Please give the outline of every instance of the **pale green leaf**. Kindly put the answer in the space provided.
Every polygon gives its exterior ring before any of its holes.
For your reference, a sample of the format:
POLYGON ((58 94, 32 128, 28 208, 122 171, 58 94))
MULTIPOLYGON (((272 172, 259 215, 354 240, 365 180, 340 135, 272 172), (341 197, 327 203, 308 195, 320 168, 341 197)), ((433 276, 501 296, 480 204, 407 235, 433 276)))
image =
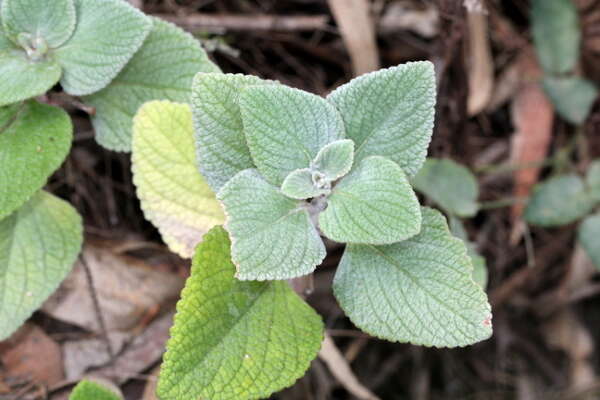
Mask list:
POLYGON ((532 28, 535 47, 539 61, 545 71, 554 74, 563 74, 573 70, 579 60, 581 35, 577 10, 572 0, 532 0, 532 28))
POLYGON ((270 394, 291 385, 294 381, 302 376, 318 353, 323 336, 323 324, 319 316, 293 292, 286 282, 242 282, 234 278, 235 268, 230 259, 230 243, 226 232, 217 226, 207 234, 197 249, 193 261, 192 270, 177 306, 177 312, 161 370, 157 390, 160 399, 171 399, 242 400, 268 398, 270 394))
POLYGON ((582 246, 585 250, 596 267, 600 270, 600 214, 595 214, 585 218, 579 227, 578 235, 578 239, 582 246))
POLYGON ((583 124, 587 118, 591 110, 593 104, 598 95, 598 90, 592 82, 579 77, 550 77, 548 76, 543 79, 543 87, 561 117, 570 122, 577 125, 583 124))
POLYGON ((324 174, 325 179, 329 181, 333 181, 347 174, 352 167, 354 154, 354 144, 352 140, 348 139, 339 140, 326 145, 319 151, 312 164, 312 168, 324 174))
POLYGON ((534 225, 548 227, 565 225, 574 222, 583 217, 590 212, 593 206, 593 202, 581 178, 575 174, 567 174, 553 177, 535 186, 533 193, 527 205, 525 212, 525 217, 526 221, 534 225))
POLYGON ((196 137, 196 149, 200 170, 213 190, 217 191, 230 179, 241 170, 255 168, 244 136, 242 119, 238 103, 240 94, 243 88, 252 85, 274 84, 274 82, 262 80, 256 77, 236 74, 199 73, 195 78, 192 85, 192 104, 196 137))
POLYGON ((31 101, 26 103, 0 108, 0 220, 10 214, 24 203, 45 184, 50 175, 60 166, 70 150, 72 138, 72 125, 68 114, 61 109, 51 106, 31 101))
POLYGON ((82 241, 82 224, 80 216, 72 206, 48 193, 40 191, 12 215, 0 221, 0 322, 0 341, 11 335, 54 291, 70 271, 80 249, 82 241))
POLYGON ((132 164, 133 178, 145 217, 159 229, 163 239, 170 249, 184 257, 191 257, 197 244, 201 238, 211 227, 224 221, 223 211, 213 192, 199 173, 196 168, 191 110, 187 104, 172 103, 167 101, 153 101, 142 106, 134 118, 132 164))
POLYGON ((595 202, 600 202, 600 159, 598 159, 593 161, 590 165, 586 175, 586 184, 588 188, 590 195, 595 202))
POLYGON ((449 159, 440 159, 428 158, 421 169, 411 182, 416 190, 420 191, 442 208, 447 212, 462 217, 469 217, 474 216, 477 212, 479 207, 477 200, 479 193, 479 187, 476 179, 469 169, 449 159))
POLYGON ((292 171, 285 179, 281 188, 281 192, 286 196, 295 199, 306 199, 316 197, 330 193, 330 189, 326 187, 325 188, 321 187, 315 182, 315 178, 322 180, 323 176, 317 171, 313 171, 307 168, 292 171))
POLYGON ((75 30, 70 39, 62 46, 53 52, 55 59, 63 68, 64 72, 60 82, 64 90, 71 95, 79 96, 91 94, 107 86, 117 75, 129 61, 142 44, 152 28, 151 19, 125 1, 121 0, 75 0, 77 23, 75 30))
POLYGON ((279 186, 289 173, 297 169, 309 167, 321 149, 327 144, 344 138, 344 127, 341 117, 334 107, 323 98, 307 92, 281 85, 248 86, 242 93, 239 100, 245 135, 254 163, 263 176, 272 184, 279 186))
POLYGON ((76 22, 75 8, 73 0, 54 0, 50 1, 30 0, 5 0, 2 4, 1 15, 2 13, 2 23, 6 35, 10 37, 16 45, 19 43, 17 38, 21 34, 29 34, 36 38, 42 38, 46 43, 49 48, 56 48, 66 42, 74 31, 76 22))
POLYGON ((401 168, 391 160, 380 156, 372 156, 362 160, 353 170, 336 185, 328 199, 328 206, 319 216, 319 225, 324 235, 331 239, 339 242, 356 243, 387 244, 402 241, 418 233, 421 226, 421 214, 418 200, 401 168))
POLYGON ((236 277, 243 280, 266 280, 287 279, 309 274, 321 263, 326 254, 324 244, 310 220, 306 207, 300 202, 286 197, 274 186, 265 181, 256 170, 250 169, 238 173, 219 191, 218 197, 223 203, 227 219, 226 227, 232 237, 232 259, 238 270, 236 277))
POLYGON ((486 259, 477 252, 475 243, 470 242, 465 228, 461 220, 456 217, 451 215, 449 219, 450 230, 453 235, 464 241, 467 247, 469 258, 470 256, 473 266, 473 278, 475 282, 485 289, 487 285, 488 275, 486 259))
POLYGON ((98 383, 92 381, 86 380, 81 380, 75 387, 69 396, 69 400, 120 400, 123 398, 109 389, 105 387, 98 383))
POLYGON ((169 100, 179 102, 189 102, 193 77, 199 72, 209 72, 218 71, 218 67, 210 61, 198 41, 189 34, 167 22, 154 18, 152 30, 141 48, 115 79, 104 89, 83 99, 88 104, 94 107, 96 112, 92 118, 97 141, 103 146, 112 150, 131 151, 131 139, 132 119, 139 107, 145 102, 153 100, 169 100))
POLYGON ((393 341, 440 347, 466 346, 489 338, 492 333, 490 305, 482 288, 473 281, 471 263, 464 243, 450 234, 444 217, 435 210, 424 208, 421 233, 406 241, 385 246, 351 244, 347 246, 337 271, 333 285, 334 293, 342 308, 357 327, 375 336, 393 341))
POLYGON ((436 90, 433 66, 430 62, 413 62, 363 75, 338 88, 327 97, 342 114, 346 129, 346 136, 354 141, 356 147, 354 164, 364 158, 373 155, 385 156, 400 165, 407 175, 414 176, 424 162, 433 127, 436 90))

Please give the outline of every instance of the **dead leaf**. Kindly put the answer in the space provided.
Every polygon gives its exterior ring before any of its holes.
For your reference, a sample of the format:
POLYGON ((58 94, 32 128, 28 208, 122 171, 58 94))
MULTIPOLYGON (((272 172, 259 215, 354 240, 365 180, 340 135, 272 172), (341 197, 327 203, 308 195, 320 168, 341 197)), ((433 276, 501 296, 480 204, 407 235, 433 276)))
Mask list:
POLYGON ((378 31, 383 34, 388 34, 399 31, 407 30, 429 39, 434 37, 438 34, 439 28, 439 14, 438 10, 434 4, 426 3, 423 8, 417 8, 413 2, 402 1, 391 3, 386 9, 378 24, 378 31))
POLYGON ((143 393, 142 400, 159 400, 156 394, 159 372, 160 374, 160 365, 152 370, 149 377, 143 393))
MULTIPOLYGON (((101 338, 91 338, 93 339, 76 340, 68 341, 63 344, 63 348, 64 367, 66 379, 71 380, 80 380, 90 368, 103 366, 111 360, 106 348, 106 342, 101 338)), ((126 343, 132 336, 130 333, 117 332, 112 332, 107 335, 113 350, 117 355, 123 349, 126 343)))
POLYGON ((469 34, 469 62, 466 64, 470 66, 469 77, 469 93, 467 103, 467 111, 469 116, 473 116, 484 110, 488 104, 492 95, 494 84, 494 66, 491 53, 488 24, 488 18, 485 12, 476 7, 467 12, 467 18, 469 34))

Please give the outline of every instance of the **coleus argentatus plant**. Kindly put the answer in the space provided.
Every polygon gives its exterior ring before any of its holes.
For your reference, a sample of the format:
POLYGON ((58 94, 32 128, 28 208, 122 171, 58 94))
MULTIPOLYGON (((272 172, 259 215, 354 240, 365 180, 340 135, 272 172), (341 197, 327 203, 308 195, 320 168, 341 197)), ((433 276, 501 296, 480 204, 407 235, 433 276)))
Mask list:
POLYGON ((78 96, 72 103, 82 103, 94 111, 91 116, 98 142, 109 149, 127 151, 131 146, 132 117, 142 103, 155 99, 188 101, 192 79, 197 72, 219 71, 193 37, 171 24, 145 15, 122 0, 0 0, 0 340, 7 338, 30 316, 57 287, 72 268, 82 243, 82 224, 80 216, 72 206, 42 189, 48 179, 68 155, 73 137, 73 127, 68 114, 62 109, 49 104, 57 97, 78 96), (45 94, 58 84, 66 94, 45 94))
POLYGON ((466 346, 488 338, 492 333, 490 308, 485 293, 472 277, 472 264, 463 241, 451 235, 444 217, 437 211, 420 205, 409 181, 423 166, 433 127, 435 98, 435 78, 431 62, 414 62, 363 75, 336 89, 326 98, 252 76, 200 72, 193 81, 191 106, 168 102, 150 102, 141 107, 134 120, 133 155, 134 178, 145 215, 158 227, 167 243, 182 256, 193 256, 192 271, 179 302, 158 385, 160 399, 259 399, 288 386, 303 374, 319 350, 324 328, 320 317, 290 288, 287 280, 311 274, 327 255, 322 237, 346 244, 332 287, 339 304, 355 325, 372 335, 393 341, 440 347, 466 346), (218 219, 225 224, 211 229, 196 248, 200 233, 218 219))

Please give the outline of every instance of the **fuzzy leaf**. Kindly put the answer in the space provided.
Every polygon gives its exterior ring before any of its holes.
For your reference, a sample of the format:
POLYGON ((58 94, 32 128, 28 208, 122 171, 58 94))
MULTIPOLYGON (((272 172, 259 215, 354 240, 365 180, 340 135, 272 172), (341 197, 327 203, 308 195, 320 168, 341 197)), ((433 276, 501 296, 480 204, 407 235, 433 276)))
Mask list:
POLYGON ((599 243, 600 233, 600 215, 599 213, 589 216, 584 219, 579 227, 578 236, 579 241, 596 267, 600 270, 600 247, 599 243))
POLYGON ((423 193, 447 212, 460 217, 469 217, 474 216, 477 212, 479 207, 477 201, 479 193, 478 183, 475 177, 470 170, 459 164, 449 159, 440 159, 428 158, 419 172, 413 179, 412 183, 415 189, 423 193))
POLYGON ((0 322, 0 341, 10 336, 54 291, 71 270, 82 243, 82 226, 81 217, 71 205, 41 190, 12 215, 0 221, 0 322))
POLYGON ((562 175, 551 178, 535 186, 534 191, 527 205, 525 212, 525 218, 530 224, 546 227, 559 226, 568 224, 574 222, 589 213, 593 206, 593 202, 589 194, 585 189, 582 179, 578 175, 572 174, 567 175, 562 175))
POLYGON ((304 169, 294 170, 286 177, 282 185, 281 190, 284 195, 293 199, 298 199, 298 200, 311 198, 330 193, 330 189, 319 188, 314 181, 314 176, 319 173, 306 168, 304 169))
POLYGON ((75 28, 76 21, 75 8, 73 0, 54 0, 50 1, 28 0, 6 0, 2 3, 1 16, 5 34, 12 39, 15 44, 19 43, 17 38, 19 34, 27 33, 37 38, 43 38, 49 48, 56 48, 68 40, 75 28))
POLYGON ((72 134, 72 125, 68 114, 61 109, 51 106, 31 101, 26 103, 0 108, 0 220, 7 216, 23 204, 44 185, 49 177, 62 163, 71 148, 72 134))
POLYGON ((192 80, 196 73, 218 71, 218 67, 210 61, 198 41, 189 34, 169 23, 153 18, 153 28, 143 45, 121 72, 106 88, 84 99, 86 103, 94 107, 96 112, 92 118, 97 140, 101 145, 112 150, 131 151, 131 141, 132 119, 139 107, 145 102, 153 100, 169 100, 179 102, 189 102, 192 80))
POLYGON ((203 235, 214 225, 223 223, 224 217, 222 209, 214 194, 196 168, 191 110, 187 104, 172 103, 167 101, 153 101, 142 106, 134 118, 134 126, 132 162, 133 178, 145 217, 157 227, 169 248, 183 257, 191 257, 197 244, 203 235))
POLYGON ((547 73, 556 74, 562 74, 572 71, 579 60, 581 35, 577 10, 572 0, 532 0, 532 23, 534 43, 538 58, 543 68, 547 73))
POLYGON ((279 280, 293 278, 311 273, 326 255, 325 247, 310 220, 307 210, 300 202, 287 198, 274 186, 265 181, 256 170, 251 169, 242 171, 232 178, 221 190, 218 195, 224 206, 227 219, 226 227, 232 237, 232 259, 238 270, 236 277, 243 280, 279 280))
POLYGON ((76 96, 89 95, 107 86, 117 75, 129 61, 142 44, 152 28, 151 19, 125 1, 121 0, 75 0, 77 25, 70 39, 62 46, 53 52, 56 60, 63 67, 64 72, 60 82, 65 92, 76 96))
POLYGON ((583 124, 587 118, 598 95, 598 90, 592 82, 579 77, 545 77, 543 81, 543 87, 561 117, 570 122, 577 125, 583 124))
POLYGON ((461 220, 456 217, 451 215, 449 219, 450 232, 456 237, 464 241, 467 247, 468 254, 472 262, 473 268, 473 278, 475 282, 485 289, 487 285, 488 277, 487 264, 485 258, 478 253, 476 249, 476 245, 472 242, 469 241, 467 233, 461 220))
POLYGON ((600 158, 592 162, 589 167, 586 176, 586 184, 588 187, 589 192, 594 202, 600 202, 600 158))
POLYGON ((192 270, 177 306, 177 312, 161 370, 158 385, 158 396, 162 399, 192 399, 223 400, 268 398, 270 394, 291 385, 297 379, 303 375, 318 352, 323 336, 323 324, 319 316, 290 289, 286 282, 241 282, 234 278, 235 268, 230 259, 230 243, 226 231, 216 226, 206 235, 196 251, 193 261, 192 270))
POLYGON ((95 382, 87 380, 81 380, 75 387, 69 397, 69 400, 122 400, 122 397, 116 394, 109 389, 95 382))
POLYGON ((347 174, 352 167, 354 154, 354 143, 348 139, 339 140, 326 145, 320 150, 312 164, 312 167, 325 175, 325 179, 329 181, 333 181, 347 174))
POLYGON ((337 271, 333 285, 334 293, 343 310, 359 328, 375 336, 389 340, 429 346, 444 347, 466 346, 489 338, 492 332, 490 307, 483 289, 473 281, 471 264, 464 243, 450 234, 444 217, 435 210, 424 208, 421 233, 406 241, 385 246, 351 244, 347 246, 337 271))
POLYGON ((244 135, 241 115, 238 103, 241 91, 247 86, 256 85, 274 84, 274 82, 262 80, 256 77, 236 74, 199 73, 194 79, 192 86, 192 104, 196 136, 196 148, 200 171, 214 191, 218 191, 226 182, 239 172, 254 166, 244 135))
POLYGON ((319 216, 319 225, 324 235, 331 239, 339 242, 356 243, 387 244, 402 241, 418 233, 421 226, 421 218, 419 202, 408 181, 406 176, 400 167, 392 161, 380 156, 372 156, 362 160, 353 170, 336 185, 328 199, 328 206, 319 216))
POLYGON ((289 173, 297 169, 309 167, 321 149, 327 144, 344 138, 344 128, 342 119, 334 107, 321 97, 296 89, 280 85, 246 87, 240 97, 240 105, 245 135, 254 163, 265 179, 275 185, 280 186, 289 173))
POLYGON ((354 141, 356 149, 354 163, 372 155, 384 156, 399 164, 408 176, 414 176, 424 162, 433 129, 436 88, 433 66, 430 62, 413 62, 363 75, 338 88, 327 97, 342 114, 346 129, 346 136, 354 141))

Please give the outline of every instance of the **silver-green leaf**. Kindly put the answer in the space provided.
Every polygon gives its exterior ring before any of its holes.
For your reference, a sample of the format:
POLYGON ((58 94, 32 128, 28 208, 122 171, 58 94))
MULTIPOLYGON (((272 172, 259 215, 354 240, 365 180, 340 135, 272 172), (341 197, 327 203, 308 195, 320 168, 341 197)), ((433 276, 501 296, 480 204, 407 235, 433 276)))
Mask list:
POLYGON ((292 171, 285 179, 281 187, 281 192, 286 196, 291 198, 301 200, 316 197, 322 195, 330 194, 330 189, 326 187, 320 187, 316 184, 315 179, 325 179, 320 172, 306 168, 292 171))
POLYGON ((594 202, 600 202, 600 159, 598 159, 593 161, 590 165, 586 174, 586 184, 588 188, 590 195, 594 202))
POLYGON ((347 174, 350 170, 352 168, 354 156, 354 144, 352 140, 348 139, 343 139, 328 144, 319 151, 312 164, 312 168, 322 173, 325 179, 331 182, 340 178, 347 174))
POLYGON ((598 90, 593 83, 585 79, 576 76, 570 77, 552 77, 548 76, 543 79, 543 87, 561 117, 570 122, 576 125, 580 125, 584 123, 590 113, 592 106, 598 95, 598 90))
POLYGON ((584 219, 579 227, 578 235, 578 239, 584 249, 596 267, 600 270, 600 215, 599 213, 589 216, 584 219))

